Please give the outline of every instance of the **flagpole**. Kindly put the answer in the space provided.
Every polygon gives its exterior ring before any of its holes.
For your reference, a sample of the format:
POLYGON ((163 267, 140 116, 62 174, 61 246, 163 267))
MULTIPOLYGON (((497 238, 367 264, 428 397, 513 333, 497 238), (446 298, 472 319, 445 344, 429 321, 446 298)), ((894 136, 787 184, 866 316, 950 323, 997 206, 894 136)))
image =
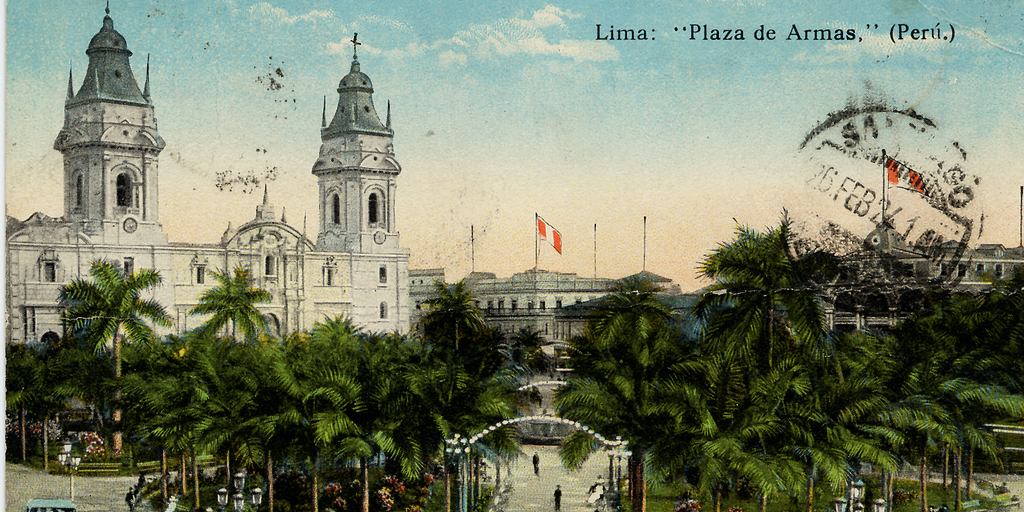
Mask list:
POLYGON ((886 224, 886 210, 888 197, 887 196, 888 184, 886 151, 883 148, 882 153, 883 186, 882 191, 882 203, 881 207, 882 215, 882 221, 884 227, 886 224))
POLYGON ((539 267, 539 214, 535 212, 535 220, 534 224, 535 238, 535 263, 534 272, 536 273, 539 267))
POLYGON ((642 267, 642 271, 646 271, 646 246, 647 228, 646 215, 643 218, 643 252, 642 267))
POLYGON ((474 227, 475 226, 471 225, 471 273, 475 273, 475 240, 474 227))
POLYGON ((1020 198, 1021 196, 1020 205, 1020 239, 1019 246, 1024 248, 1024 184, 1020 188, 1020 198))
POLYGON ((596 262, 597 254, 597 222, 594 225, 594 253, 593 257, 594 269, 594 277, 596 281, 597 275, 597 260, 596 262))

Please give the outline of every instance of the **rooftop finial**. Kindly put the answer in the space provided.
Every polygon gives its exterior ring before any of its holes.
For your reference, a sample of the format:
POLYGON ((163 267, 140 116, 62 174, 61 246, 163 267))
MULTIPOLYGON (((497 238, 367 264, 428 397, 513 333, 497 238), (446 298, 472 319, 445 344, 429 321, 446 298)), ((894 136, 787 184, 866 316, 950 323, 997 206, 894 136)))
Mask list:
POLYGON ((325 94, 324 99, 322 117, 322 127, 326 127, 326 96, 325 94))
POLYGON ((69 101, 74 99, 73 78, 73 65, 69 67, 69 76, 68 83, 67 96, 66 100, 69 101))
POLYGON ((144 87, 143 96, 149 101, 151 96, 150 91, 150 75, 149 71, 150 61, 150 54, 147 54, 147 62, 145 83, 144 87))
POLYGON ((268 187, 265 183, 265 188, 264 192, 263 203, 264 206, 269 205, 268 187))
POLYGON ((363 44, 359 42, 358 41, 358 33, 354 33, 354 37, 350 40, 353 45, 353 60, 357 60, 357 46, 363 44))
POLYGON ((386 128, 391 129, 391 113, 390 100, 388 100, 387 105, 387 113, 386 124, 386 128))
POLYGON ((105 12, 108 16, 110 14, 109 1, 110 0, 107 0, 106 5, 105 12))

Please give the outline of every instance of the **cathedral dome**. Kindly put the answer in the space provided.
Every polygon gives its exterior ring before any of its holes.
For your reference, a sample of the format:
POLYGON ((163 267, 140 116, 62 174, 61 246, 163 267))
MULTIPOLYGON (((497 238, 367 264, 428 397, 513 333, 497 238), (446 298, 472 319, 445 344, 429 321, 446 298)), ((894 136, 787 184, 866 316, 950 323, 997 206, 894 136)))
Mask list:
POLYGON ((357 60, 353 60, 349 74, 342 78, 338 87, 338 92, 341 93, 346 90, 364 90, 373 93, 372 82, 368 76, 360 71, 360 65, 357 60))
POLYGON ((91 39, 87 53, 99 50, 118 50, 126 52, 130 55, 125 38, 113 28, 113 20, 108 14, 103 21, 103 25, 99 32, 91 39))

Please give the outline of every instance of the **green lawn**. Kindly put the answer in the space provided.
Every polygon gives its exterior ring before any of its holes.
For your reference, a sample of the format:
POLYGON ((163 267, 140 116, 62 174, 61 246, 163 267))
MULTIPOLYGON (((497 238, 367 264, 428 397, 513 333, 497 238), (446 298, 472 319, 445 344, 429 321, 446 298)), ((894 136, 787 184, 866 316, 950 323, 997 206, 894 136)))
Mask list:
MULTIPOLYGON (((654 485, 648 489, 648 497, 647 508, 648 512, 674 512, 674 506, 687 489, 685 485, 664 484, 654 485)), ((767 512, 804 512, 806 496, 802 490, 792 496, 776 497, 767 503, 767 512)), ((928 505, 937 507, 946 504, 952 511, 954 502, 952 486, 944 490, 941 484, 929 484, 927 489, 928 505)), ((913 500, 896 505, 895 512, 915 512, 919 510, 919 502, 917 498, 918 482, 913 480, 897 480, 894 485, 895 491, 908 491, 913 493, 913 500)), ((817 486, 815 490, 813 509, 816 512, 827 512, 832 510, 834 497, 843 495, 843 488, 836 493, 828 486, 817 486)), ((723 493, 721 512, 725 512, 731 507, 736 507, 746 512, 756 512, 758 508, 757 498, 741 499, 738 492, 723 493)), ((865 481, 865 502, 866 512, 871 511, 868 503, 878 497, 879 489, 877 478, 867 477, 865 481)), ((981 498, 981 509, 994 508, 994 501, 981 498)), ((702 512, 713 512, 711 502, 701 501, 702 512)), ((629 512, 629 505, 623 493, 622 510, 629 512)), ((974 492, 972 498, 980 498, 979 494, 974 492)), ((962 501, 968 501, 966 497, 962 495, 962 501)))

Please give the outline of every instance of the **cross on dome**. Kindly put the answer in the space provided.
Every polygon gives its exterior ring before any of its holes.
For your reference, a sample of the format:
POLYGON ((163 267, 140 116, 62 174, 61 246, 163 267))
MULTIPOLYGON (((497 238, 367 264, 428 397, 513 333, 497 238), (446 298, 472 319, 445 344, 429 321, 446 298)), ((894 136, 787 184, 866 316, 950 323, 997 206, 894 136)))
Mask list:
POLYGON ((353 44, 353 60, 357 60, 357 46, 363 44, 359 42, 358 41, 358 33, 354 33, 354 34, 353 38, 349 41, 353 44))

